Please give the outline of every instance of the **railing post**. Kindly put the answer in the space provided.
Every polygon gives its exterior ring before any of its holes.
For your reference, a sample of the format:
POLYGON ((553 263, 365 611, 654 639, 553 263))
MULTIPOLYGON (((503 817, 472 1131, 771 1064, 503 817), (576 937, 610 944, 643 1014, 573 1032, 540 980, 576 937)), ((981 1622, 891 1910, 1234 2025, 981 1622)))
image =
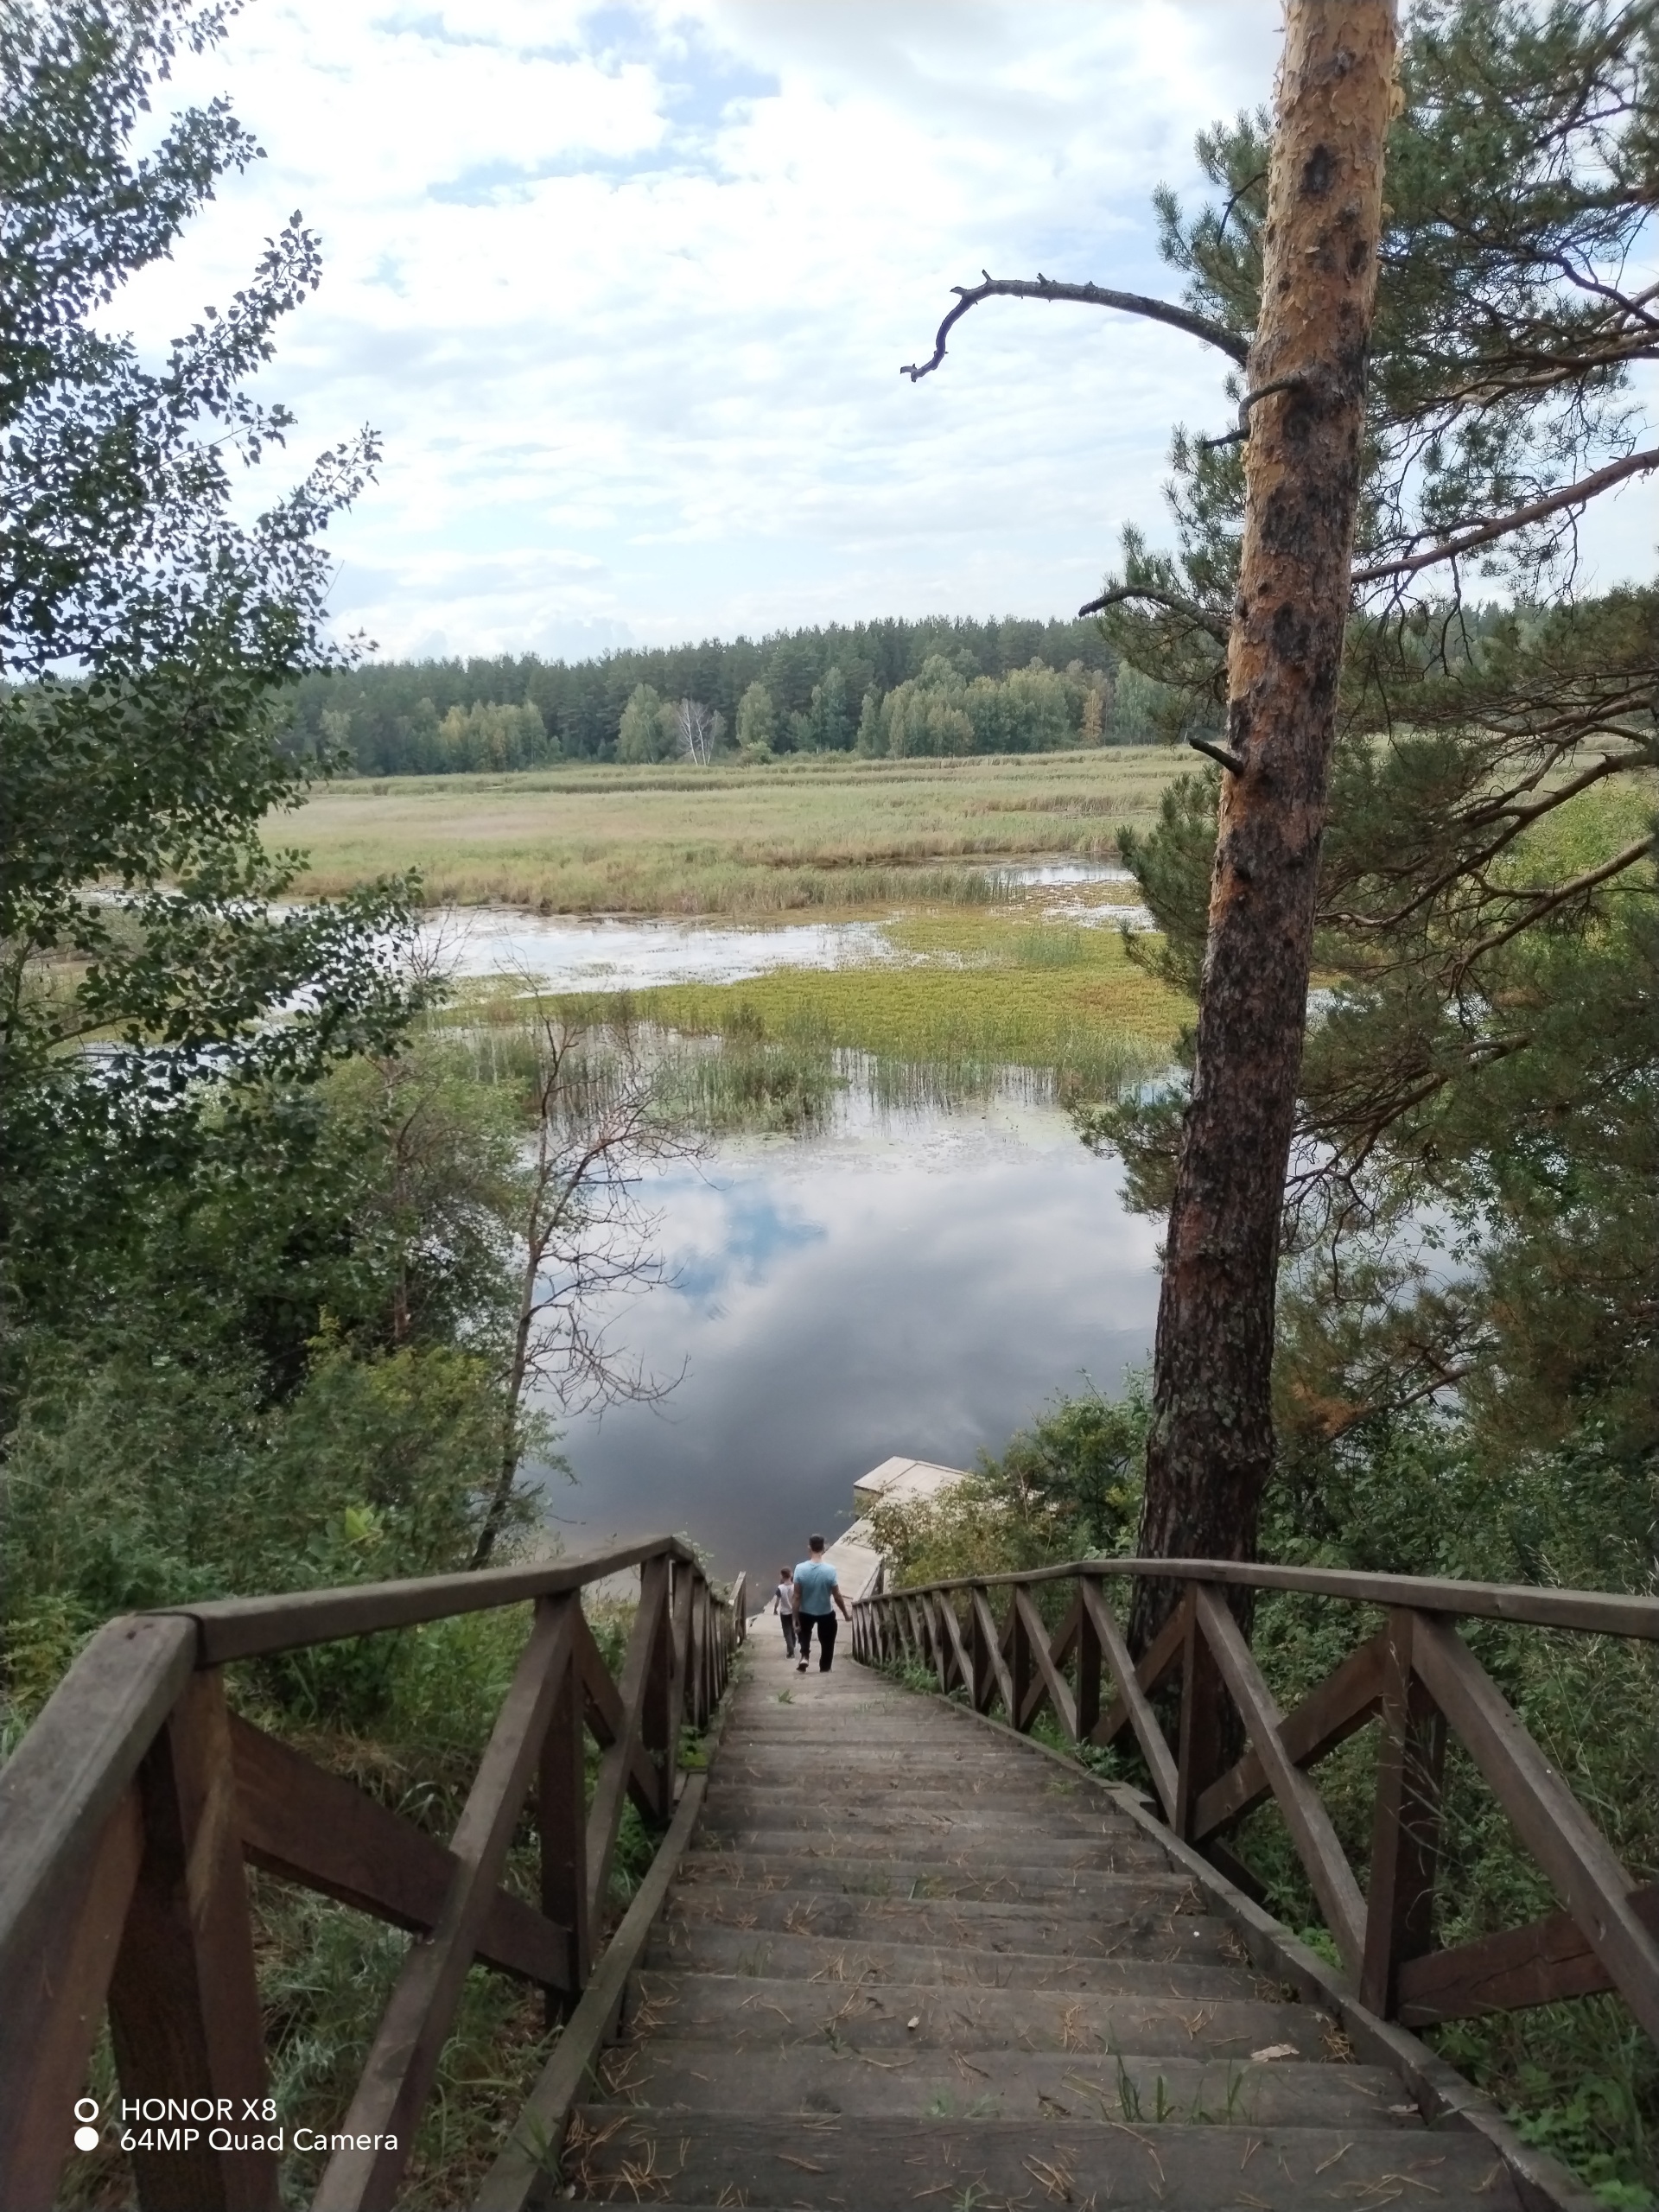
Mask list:
POLYGON ((1084 1598, 1085 1582, 1104 1600, 1103 1585, 1098 1577, 1078 1577, 1078 1611, 1076 1647, 1077 1659, 1076 1697, 1077 1713, 1077 1740, 1080 1745, 1090 1741, 1102 1717, 1103 1647, 1092 1611, 1084 1598))
POLYGON ((1034 1666, 1027 1624, 1017 1599, 1018 1585, 1009 1586, 1009 1618, 1005 1630, 1014 1705, 1008 1719, 1014 1728, 1024 1732, 1031 1724, 1027 1712, 1034 1675, 1034 1666))
POLYGON ((1388 2018, 1396 2010, 1399 1967, 1430 1949, 1446 1738, 1444 1719, 1413 1667, 1414 1613, 1396 1608, 1389 1615, 1381 1704, 1382 1733, 1376 1782, 1364 1950, 1360 1985, 1361 2003, 1388 2018))
POLYGON ((1221 1773, 1224 1765, 1224 1690, 1219 1670, 1200 1625, 1197 1604, 1197 1586, 1188 1584, 1183 1598, 1183 1655, 1174 1831, 1183 1840, 1192 1840, 1195 1807, 1201 1794, 1221 1773))
MULTIPOLYGON (((245 1867, 237 1828, 234 1770, 222 1680, 215 1669, 192 1675, 138 1772, 144 1849, 109 1991, 112 2038, 123 2097, 227 2101, 239 2123, 247 2107, 261 2114, 268 2088, 245 1867)), ((277 2162, 274 2151, 210 2149, 208 2122, 195 2129, 196 2141, 175 2151, 136 2150, 131 2153, 140 2204, 149 2212, 278 2212, 277 2162)), ((232 2140, 264 2136, 258 2119, 231 2129, 232 2140)))
MULTIPOLYGON (((969 1648, 973 1675, 970 1694, 975 1709, 982 1713, 989 1711, 995 1694, 997 1677, 982 1605, 970 1600, 969 1613, 970 1640, 969 1648)), ((976 1591, 971 1596, 976 1599, 981 1594, 976 1591)))
POLYGON ((657 1817, 666 1820, 673 1809, 678 1748, 678 1729, 683 1693, 683 1656, 690 1625, 690 1574, 693 1571, 679 1561, 665 1561, 662 1603, 647 1667, 642 1708, 641 1741, 652 1759, 657 1776, 657 1817))
POLYGON ((537 1821, 540 1851, 540 1904, 544 1915, 570 1930, 568 1997, 549 1989, 545 1996, 550 2026, 572 2007, 587 1985, 593 1964, 586 1844, 587 1806, 583 1687, 574 1639, 543 1738, 538 1763, 537 1821))

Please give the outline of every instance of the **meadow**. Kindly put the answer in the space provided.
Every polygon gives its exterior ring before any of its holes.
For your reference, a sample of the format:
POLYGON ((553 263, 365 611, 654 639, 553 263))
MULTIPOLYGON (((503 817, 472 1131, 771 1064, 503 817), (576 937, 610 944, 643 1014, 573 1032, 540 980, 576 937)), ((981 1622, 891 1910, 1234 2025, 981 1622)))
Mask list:
POLYGON ((1114 747, 1021 756, 888 761, 817 755, 755 766, 579 766, 499 775, 352 780, 324 787, 296 814, 274 817, 267 831, 272 846, 300 845, 310 856, 296 887, 301 896, 332 896, 384 873, 417 868, 429 906, 502 905, 539 912, 769 917, 808 910, 865 911, 897 903, 985 904, 997 897, 996 866, 1046 855, 1115 860, 1118 826, 1149 824, 1165 785, 1191 761, 1168 747, 1114 747))

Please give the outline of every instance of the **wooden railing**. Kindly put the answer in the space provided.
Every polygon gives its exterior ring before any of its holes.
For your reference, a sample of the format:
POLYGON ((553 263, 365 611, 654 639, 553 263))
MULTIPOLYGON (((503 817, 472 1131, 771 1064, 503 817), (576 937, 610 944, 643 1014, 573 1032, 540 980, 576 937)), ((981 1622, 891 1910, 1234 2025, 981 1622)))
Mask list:
POLYGON ((0 1777, 0 2204, 18 2212, 51 2206, 71 2144, 92 2050, 107 2006, 123 2106, 139 2119, 153 2112, 168 2145, 131 2153, 142 2206, 277 2212, 277 2154, 264 2144, 269 2093, 246 1878, 250 1864, 416 1933, 348 2110, 330 2131, 354 2143, 331 2153, 313 2202, 322 2212, 391 2205, 469 1970, 476 1959, 543 1988, 556 2010, 569 2009, 588 1982, 626 1799, 654 1823, 674 1813, 681 1725, 703 1726, 721 1695, 745 1625, 742 1586, 721 1599, 683 1544, 667 1537, 601 1554, 475 1573, 210 1603, 112 1620, 82 1651, 0 1777), (529 1600, 531 1631, 448 1847, 230 1710, 220 1671, 226 1663, 529 1600), (613 1680, 582 1611, 582 1587, 637 1566, 641 1586, 620 1680, 613 1680), (499 1885, 512 1835, 533 1783, 540 1852, 539 1910, 499 1885), (596 1789, 586 1795, 584 1729, 601 1746, 596 1789))
MULTIPOLYGON (((1252 1808, 1274 1798, 1362 2005, 1410 2027, 1616 1988, 1648 2034, 1659 2042, 1659 1883, 1637 1886, 1457 1629, 1458 1619, 1497 1620, 1599 1635, 1659 1641, 1659 1599, 1205 1560, 1111 1560, 971 1580, 943 1580, 866 1599, 855 1608, 854 1653, 868 1662, 919 1664, 985 1714, 995 1709, 1023 1732, 1046 1706, 1070 1741, 1103 1746, 1134 1736, 1171 1830, 1248 1887, 1249 1878, 1221 1839, 1252 1808), (1460 1741, 1564 1909, 1529 1925, 1437 1949, 1432 1928, 1447 1731, 1460 1741), (1225 1598, 1226 1586, 1295 1592, 1384 1610, 1383 1623, 1288 1713, 1281 1713, 1225 1598), (1381 1721, 1368 1888, 1362 1891, 1307 1770, 1376 1717, 1381 1721), (1155 1577, 1180 1586, 1180 1603, 1136 1665, 1106 1595, 1111 1577, 1155 1577), (1178 1740, 1166 1738, 1153 1701, 1179 1679, 1178 1740), (1052 1636, 1036 1599, 1059 1585, 1065 1611, 1052 1636)), ((1586 1731, 1606 1718, 1586 1713, 1586 1731)))

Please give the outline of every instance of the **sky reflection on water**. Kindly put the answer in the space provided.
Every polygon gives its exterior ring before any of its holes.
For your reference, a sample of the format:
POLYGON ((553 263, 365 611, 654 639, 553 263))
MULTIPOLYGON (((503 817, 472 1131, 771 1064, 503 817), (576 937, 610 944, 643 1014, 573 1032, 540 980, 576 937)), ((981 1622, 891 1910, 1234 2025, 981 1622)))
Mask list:
MULTIPOLYGON (((421 925, 423 944, 455 976, 535 977, 550 993, 620 990, 688 982, 720 983, 746 981, 778 968, 822 969, 912 960, 890 944, 880 921, 845 919, 744 925, 652 918, 548 916, 498 907, 437 911, 421 925)), ((1128 882, 1128 871, 1107 863, 1067 860, 1007 866, 994 871, 1008 883, 1060 893, 1047 906, 1051 918, 1091 925, 1146 927, 1151 919, 1143 907, 1129 903, 1093 906, 1062 895, 1090 886, 1128 882)))
POLYGON ((627 1312, 619 1337, 658 1374, 687 1373, 662 1408, 624 1407, 572 1424, 564 1446, 579 1478, 574 1488, 554 1478, 546 1495, 551 1521, 570 1549, 671 1527, 711 1551, 719 1572, 760 1574, 801 1554, 812 1527, 834 1534, 851 1518, 851 1484, 892 1452, 969 1465, 980 1449, 995 1452, 1057 1391, 1083 1387, 1085 1375, 1109 1395, 1148 1351, 1156 1305, 1155 1224, 1124 1212, 1119 1166, 1086 1154, 1060 1113, 1004 1102, 972 1112, 887 1117, 851 1109, 838 1133, 806 1142, 748 1141, 719 1146, 696 1169, 680 1164, 660 1179, 660 1245, 677 1279, 627 1312))

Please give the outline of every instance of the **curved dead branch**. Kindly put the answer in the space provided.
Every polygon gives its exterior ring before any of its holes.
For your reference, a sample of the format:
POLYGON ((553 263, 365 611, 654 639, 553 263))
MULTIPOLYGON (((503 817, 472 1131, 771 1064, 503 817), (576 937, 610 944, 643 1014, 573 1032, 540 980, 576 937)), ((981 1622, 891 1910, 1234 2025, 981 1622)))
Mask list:
POLYGON ((1225 619, 1177 594, 1150 587, 1122 586, 1111 588, 1077 609, 1078 619, 1102 612, 1111 606, 1133 601, 1144 601, 1182 617, 1225 647, 1229 642, 1230 626, 1225 619))
POLYGON ((1206 317, 1172 303, 1091 283, 1068 283, 1046 278, 1040 272, 1034 280, 997 280, 984 272, 984 283, 974 288, 953 287, 957 303, 944 317, 937 332, 931 357, 924 363, 904 365, 899 372, 914 382, 938 368, 944 358, 948 332, 971 308, 989 297, 1063 301, 1101 306, 1163 322, 1219 349, 1242 366, 1248 361, 1249 340, 1206 317))

